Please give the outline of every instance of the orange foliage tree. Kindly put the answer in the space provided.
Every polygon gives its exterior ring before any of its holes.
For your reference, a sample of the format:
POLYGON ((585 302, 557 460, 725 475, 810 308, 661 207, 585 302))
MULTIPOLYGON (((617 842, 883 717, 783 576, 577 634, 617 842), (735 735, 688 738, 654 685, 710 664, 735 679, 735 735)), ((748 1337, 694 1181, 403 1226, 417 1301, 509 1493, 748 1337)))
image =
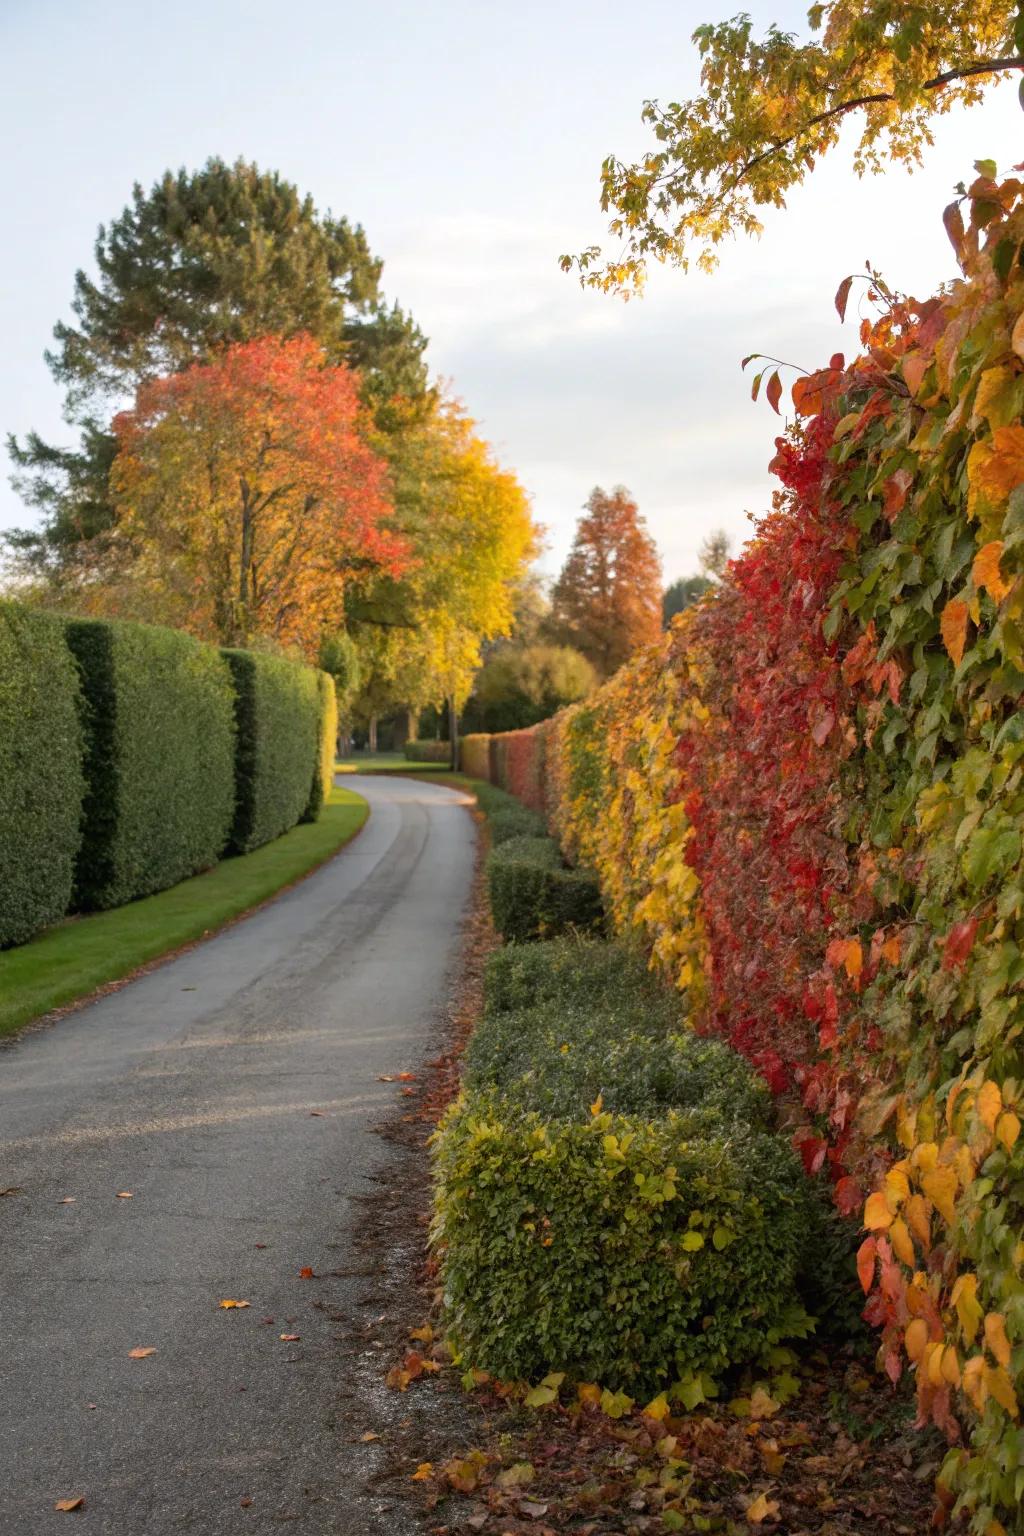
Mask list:
POLYGON ((617 486, 610 495, 597 487, 590 495, 572 547, 552 594, 552 621, 567 642, 577 647, 605 678, 612 674, 638 647, 655 642, 661 631, 661 567, 656 547, 629 492, 617 486))
POLYGON ((321 347, 309 337, 268 337, 227 347, 213 360, 141 385, 134 408, 115 418, 118 452, 111 478, 116 497, 116 573, 94 589, 96 606, 164 621, 224 644, 246 644, 263 635, 315 657, 322 634, 343 625, 346 587, 383 571, 398 576, 408 563, 408 548, 393 527, 387 466, 364 440, 358 375, 344 366, 328 365, 321 347))

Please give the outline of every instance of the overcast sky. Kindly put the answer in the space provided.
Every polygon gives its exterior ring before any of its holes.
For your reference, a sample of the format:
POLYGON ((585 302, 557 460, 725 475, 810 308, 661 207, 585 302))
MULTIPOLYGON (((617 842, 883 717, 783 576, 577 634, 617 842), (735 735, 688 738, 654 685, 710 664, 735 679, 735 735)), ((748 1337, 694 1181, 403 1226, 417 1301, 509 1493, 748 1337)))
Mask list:
MULTIPOLYGON (((940 210, 978 157, 1020 161, 1024 138, 1014 83, 991 94, 988 106, 944 120, 924 171, 856 181, 841 151, 769 224, 762 241, 730 247, 712 278, 660 271, 639 303, 586 292, 557 269, 558 255, 601 240, 605 229, 597 201, 599 163, 609 151, 632 157, 649 142, 638 117, 645 97, 680 98, 696 86, 693 26, 731 13, 731 0, 387 0, 182 0, 160 7, 133 0, 0 0, 0 136, 5 146, 3 280, 0 284, 0 429, 68 441, 58 394, 41 357, 56 319, 68 316, 74 271, 89 266, 97 225, 120 213, 136 180, 149 187, 166 168, 240 156, 279 170, 326 209, 361 223, 385 265, 385 291, 410 309, 431 339, 429 356, 531 494, 548 534, 547 569, 558 569, 589 489, 623 482, 637 498, 662 551, 666 580, 693 571, 702 538, 717 525, 742 542, 748 512, 762 511, 771 499, 767 463, 778 424, 766 404, 751 404, 739 360, 759 349, 812 366, 855 344, 854 323, 840 328, 831 300, 840 279, 870 258, 896 286, 922 295, 955 273, 940 210)), ((757 21, 803 28, 803 7, 748 5, 757 21)), ((6 483, 0 489, 0 528, 32 520, 6 483)))

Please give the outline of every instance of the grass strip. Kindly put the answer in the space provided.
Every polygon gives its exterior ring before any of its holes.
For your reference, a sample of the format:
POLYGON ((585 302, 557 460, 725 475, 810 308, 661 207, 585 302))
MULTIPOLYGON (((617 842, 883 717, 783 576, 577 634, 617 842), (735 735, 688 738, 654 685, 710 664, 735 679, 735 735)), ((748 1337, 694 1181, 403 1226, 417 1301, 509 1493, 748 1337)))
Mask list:
POLYGON ((52 1011, 86 999, 105 986, 208 935, 282 891, 329 859, 361 829, 370 811, 366 801, 352 791, 335 786, 316 823, 302 824, 248 855, 226 859, 211 870, 150 897, 111 910, 62 922, 28 943, 0 953, 0 1038, 52 1011))

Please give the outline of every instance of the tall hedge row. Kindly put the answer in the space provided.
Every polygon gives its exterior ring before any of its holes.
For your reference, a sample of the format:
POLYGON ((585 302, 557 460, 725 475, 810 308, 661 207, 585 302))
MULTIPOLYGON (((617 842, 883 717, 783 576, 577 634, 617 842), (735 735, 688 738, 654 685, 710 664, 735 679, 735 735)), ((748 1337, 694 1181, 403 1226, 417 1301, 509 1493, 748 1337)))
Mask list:
POLYGON ((219 653, 182 632, 131 623, 74 620, 67 625, 67 641, 79 665, 84 703, 86 794, 76 882, 76 904, 84 910, 112 907, 165 888, 216 863, 223 852, 234 814, 235 733, 231 676, 219 653))
POLYGON ((40 928, 62 916, 71 902, 83 791, 78 680, 75 664, 65 645, 62 622, 48 615, 31 612, 6 602, 0 604, 0 947, 22 942, 40 928))
POLYGON ((68 912, 107 908, 159 891, 215 864, 226 852, 245 852, 318 815, 333 781, 337 710, 333 681, 325 673, 276 657, 218 650, 178 631, 140 624, 61 618, 0 601, 0 948, 21 943, 68 912))
POLYGON ((316 672, 271 655, 235 649, 224 651, 235 684, 235 714, 238 742, 235 770, 235 810, 229 845, 233 853, 245 853, 266 843, 296 824, 310 808, 314 777, 320 773, 321 698, 316 672))

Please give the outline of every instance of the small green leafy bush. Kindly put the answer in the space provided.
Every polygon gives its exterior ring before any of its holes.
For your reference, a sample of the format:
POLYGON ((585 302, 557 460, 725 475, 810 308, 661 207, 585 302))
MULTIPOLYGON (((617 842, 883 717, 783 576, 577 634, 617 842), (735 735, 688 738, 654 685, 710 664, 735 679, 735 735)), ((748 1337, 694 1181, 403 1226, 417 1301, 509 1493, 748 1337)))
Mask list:
POLYGON ((65 640, 62 621, 3 601, 0 605, 0 948, 22 942, 66 913, 72 896, 84 785, 81 768, 81 738, 78 672, 65 640))
POLYGON ((542 818, 536 813, 525 807, 516 806, 510 808, 497 810, 488 817, 488 824, 492 846, 498 846, 516 837, 543 837, 547 834, 542 818))
POLYGON ((427 741, 407 740, 402 750, 407 761, 435 764, 449 764, 451 757, 451 744, 445 741, 427 741))
POLYGON ((534 1379, 555 1368, 637 1394, 656 1391, 696 1371, 718 1374, 727 1367, 763 1358, 766 1347, 809 1326, 793 1296, 806 1212, 806 1181, 792 1152, 778 1137, 728 1128, 709 1134, 707 1116, 667 1115, 651 1123, 600 1113, 583 1121, 545 1123, 538 1115, 516 1112, 492 1092, 467 1094, 450 1110, 434 1143, 437 1190, 433 1239, 441 1250, 445 1302, 452 1340, 470 1364, 506 1379, 534 1379))
POLYGON ((683 1001, 649 966, 641 950, 620 940, 607 941, 574 934, 540 942, 507 945, 492 953, 484 974, 486 1013, 525 1008, 545 1002, 591 1003, 595 1006, 617 999, 652 1022, 651 1027, 667 1032, 679 1024, 683 1001))
POLYGON ((236 649, 223 651, 234 681, 237 736, 235 814, 230 839, 230 852, 244 853, 265 844, 296 824, 310 808, 313 777, 318 771, 322 711, 317 671, 276 656, 236 649))
POLYGON ((674 1109, 707 1109, 723 1119, 764 1127, 768 1122, 771 1094, 738 1054, 721 1041, 700 1037, 687 1028, 665 1029, 667 1009, 648 1012, 631 1001, 620 1000, 596 1008, 590 1003, 549 1002, 525 1009, 487 1014, 479 1023, 467 1047, 465 1081, 469 1089, 497 1088, 507 1103, 552 1119, 584 1118, 599 1095, 605 1109, 616 1114, 649 1118, 674 1109))
POLYGON ((222 854, 234 812, 234 723, 231 678, 219 652, 181 632, 137 623, 72 620, 66 626, 67 642, 78 664, 82 688, 86 791, 76 879, 76 905, 85 910, 111 907, 166 888, 215 864, 222 854))
POLYGON ((558 934, 570 928, 593 929, 600 925, 602 917, 601 895, 596 880, 589 872, 564 867, 556 842, 549 838, 517 836, 492 849, 487 862, 487 877, 493 921, 499 933, 507 940, 525 941, 558 934))
POLYGON ((315 763, 309 798, 302 820, 311 823, 317 819, 334 783, 338 725, 338 705, 334 678, 324 670, 317 670, 316 675, 319 701, 317 758, 315 763))

